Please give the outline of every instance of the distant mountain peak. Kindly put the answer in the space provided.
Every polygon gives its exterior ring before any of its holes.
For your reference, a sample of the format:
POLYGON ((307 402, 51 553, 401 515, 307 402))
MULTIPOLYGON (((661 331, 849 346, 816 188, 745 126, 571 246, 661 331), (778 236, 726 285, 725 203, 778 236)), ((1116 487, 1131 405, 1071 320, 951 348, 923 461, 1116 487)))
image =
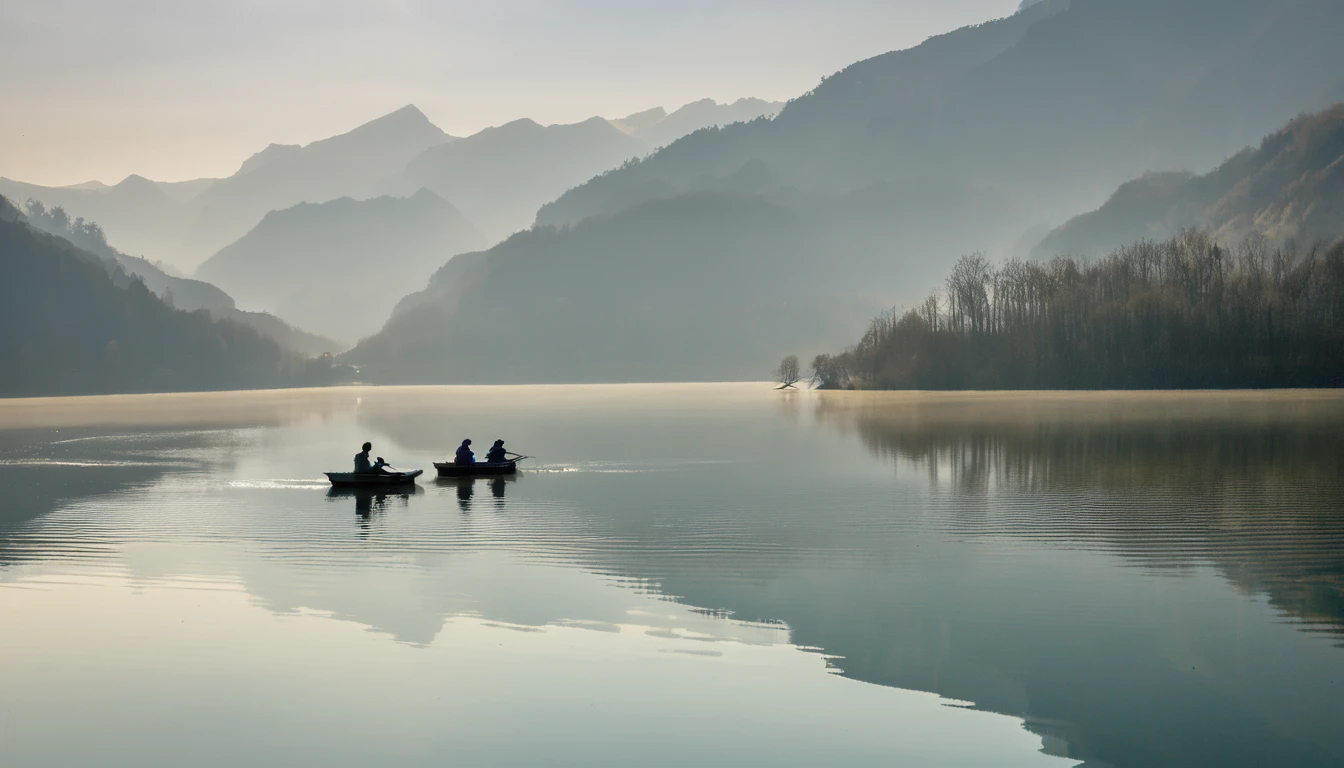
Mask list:
POLYGON ((249 174, 278 160, 286 160, 298 157, 311 148, 338 145, 346 142, 373 139, 380 142, 396 143, 405 141, 429 145, 455 139, 436 127, 414 104, 409 104, 392 112, 362 124, 344 133, 312 142, 306 145, 273 143, 244 161, 236 175, 249 174))
POLYGON ((599 116, 593 116, 574 125, 589 127, 598 127, 605 130, 613 127, 610 121, 599 116))
POLYGON ((411 122, 428 124, 432 124, 428 118, 418 107, 413 104, 408 104, 383 116, 368 122, 364 125, 370 125, 387 122, 411 122))
POLYGON ((628 135, 634 136, 643 131, 649 130, 667 117, 667 112, 663 107, 660 106, 634 113, 622 118, 611 120, 611 124, 628 135))
POLYGON ((407 104, 402 107, 395 110, 386 116, 389 117, 401 115, 421 119, 428 122, 428 118, 424 114, 415 104, 407 104))
POLYGON ((157 183, 137 174, 131 174, 110 189, 120 194, 129 194, 142 199, 148 199, 156 202, 166 202, 170 200, 157 183))
POLYGON ((667 116, 666 110, 661 105, 653 108, 634 113, 620 119, 621 122, 638 122, 651 121, 655 122, 667 116))
MULTIPOLYGON (((496 126, 488 127, 467 138, 476 143, 498 141, 515 140, 538 134, 545 130, 544 126, 529 118, 521 118, 496 126)), ((429 151, 441 151, 443 147, 432 147, 429 151)))
POLYGON ((447 206, 449 205, 443 197, 427 187, 421 186, 409 199, 422 203, 429 203, 447 206))
POLYGON ((530 118, 525 117, 511 121, 499 126, 494 127, 494 130, 501 130, 505 129, 518 130, 542 128, 541 124, 530 118))
POLYGON ((769 107, 778 105, 778 102, 771 102, 755 97, 742 97, 733 102, 730 106, 737 107, 769 107))
POLYGON ((408 104, 392 112, 358 126, 342 136, 354 136, 371 134, 412 132, 437 134, 447 137, 446 133, 433 124, 419 108, 412 104, 408 104))

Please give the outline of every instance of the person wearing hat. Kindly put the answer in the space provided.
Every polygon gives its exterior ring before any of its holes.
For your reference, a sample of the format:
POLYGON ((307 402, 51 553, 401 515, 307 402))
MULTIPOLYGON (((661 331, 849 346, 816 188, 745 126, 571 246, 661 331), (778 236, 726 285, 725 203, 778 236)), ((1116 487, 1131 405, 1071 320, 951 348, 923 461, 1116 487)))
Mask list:
POLYGON ((469 439, 465 439, 456 452, 455 463, 460 464, 471 464, 475 463, 474 454, 470 447, 472 441, 469 439))
POLYGON ((507 452, 504 447, 504 439, 499 439, 494 442, 492 447, 488 452, 486 456, 487 462, 494 463, 499 463, 507 461, 507 452))

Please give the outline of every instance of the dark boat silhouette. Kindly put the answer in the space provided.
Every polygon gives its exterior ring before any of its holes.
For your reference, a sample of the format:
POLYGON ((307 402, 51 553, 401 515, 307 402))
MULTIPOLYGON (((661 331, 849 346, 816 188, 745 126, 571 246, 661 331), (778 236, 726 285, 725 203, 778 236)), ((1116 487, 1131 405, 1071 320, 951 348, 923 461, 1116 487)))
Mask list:
POLYGON ((453 462, 434 462, 439 477, 464 477, 498 475, 510 475, 516 473, 518 462, 530 457, 524 456, 519 456, 508 461, 498 462, 480 462, 468 464, 460 464, 453 462))
POLYGON ((423 474, 423 470, 415 470, 408 472, 376 473, 332 472, 325 473, 333 487, 344 488, 370 488, 393 487, 413 484, 416 478, 423 474))

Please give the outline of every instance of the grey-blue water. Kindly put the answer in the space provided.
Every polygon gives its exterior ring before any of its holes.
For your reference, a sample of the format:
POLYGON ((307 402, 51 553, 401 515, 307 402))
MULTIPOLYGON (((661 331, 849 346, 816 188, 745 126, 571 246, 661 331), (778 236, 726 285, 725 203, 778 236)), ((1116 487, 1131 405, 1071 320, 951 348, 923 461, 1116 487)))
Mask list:
POLYGON ((959 395, 777 393, 762 385, 358 389, 0 402, 0 753, 6 766, 843 765, 1340 766, 1344 750, 1344 398, 1332 393, 1052 394, 959 395), (364 439, 396 466, 431 470, 411 494, 331 493, 321 471, 346 469, 364 439), (465 436, 537 456, 516 479, 436 482, 432 469, 465 436))

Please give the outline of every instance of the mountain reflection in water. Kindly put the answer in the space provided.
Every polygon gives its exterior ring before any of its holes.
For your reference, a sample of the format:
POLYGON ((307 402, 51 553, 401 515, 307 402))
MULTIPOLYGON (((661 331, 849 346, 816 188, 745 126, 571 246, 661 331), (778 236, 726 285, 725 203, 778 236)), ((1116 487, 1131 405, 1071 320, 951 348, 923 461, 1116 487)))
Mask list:
MULTIPOLYGON (((512 671, 523 658, 479 652, 486 689, 516 706, 510 686, 566 703, 575 692, 545 683, 566 669, 583 678, 593 701, 616 701, 617 680, 634 680, 664 657, 718 664, 713 679, 741 687, 762 659, 753 649, 781 649, 847 679, 848 688, 817 687, 809 672, 748 711, 769 707, 779 747, 799 765, 854 756, 822 737, 879 738, 810 710, 824 689, 831 715, 924 729, 924 721, 872 692, 922 691, 1021 720, 1047 752, 1099 766, 1339 765, 1344 743, 1335 713, 1344 707, 1340 552, 1344 551, 1344 398, 1327 393, 1065 394, 955 395, 772 392, 758 385, 685 386, 358 389, 326 391, 306 410, 301 398, 264 393, 195 396, 197 403, 225 402, 224 416, 203 425, 179 399, 172 419, 140 403, 152 426, 82 424, 63 409, 60 430, 83 430, 74 444, 41 429, 30 409, 17 429, 0 429, 0 469, 56 461, 83 464, 66 486, 46 484, 28 491, 29 512, 0 523, 0 585, 127 578, 141 590, 209 581, 236 584, 254 605, 281 619, 314 615, 369 629, 387 646, 412 647, 429 656, 486 629, 524 638, 549 662, 527 680, 512 671), (365 438, 402 467, 427 467, 465 437, 505 437, 540 457, 520 478, 428 479, 410 493, 330 492, 318 472, 342 467, 365 438), (622 641, 584 656, 573 629, 622 641), (807 730, 774 718, 806 709, 813 720, 807 730), (792 735, 811 732, 821 753, 803 755, 792 735), (129 464, 115 483, 96 474, 117 461, 129 464), (626 657, 640 662, 618 675, 605 668, 626 657), (261 402, 262 424, 247 417, 249 400, 261 402)), ((696 716, 676 703, 725 695, 684 690, 684 669, 607 714, 655 708, 698 755, 723 755, 724 741, 698 741, 733 715, 696 716)), ((879 739, 858 750, 880 761, 938 764, 937 759, 879 739)), ((456 743, 485 738, 486 730, 461 726, 461 711, 436 712, 456 743)), ((536 709, 531 727, 545 731, 567 706, 536 709)), ((983 724, 964 722, 966 744, 989 738, 983 724)), ((263 666, 282 650, 253 645, 263 666)))

